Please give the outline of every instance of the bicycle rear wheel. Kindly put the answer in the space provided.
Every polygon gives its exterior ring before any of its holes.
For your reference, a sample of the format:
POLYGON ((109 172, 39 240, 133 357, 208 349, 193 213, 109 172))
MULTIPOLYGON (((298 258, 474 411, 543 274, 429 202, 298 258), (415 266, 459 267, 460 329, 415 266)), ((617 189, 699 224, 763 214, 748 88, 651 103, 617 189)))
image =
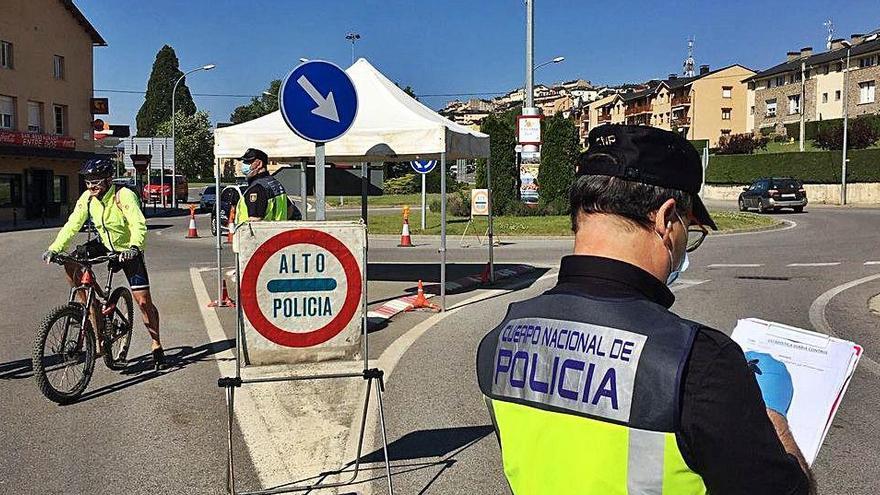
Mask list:
POLYGON ((111 293, 106 308, 113 308, 113 312, 105 317, 104 332, 102 346, 104 362, 107 367, 112 370, 124 370, 127 365, 127 355, 131 340, 133 325, 133 304, 131 291, 124 287, 118 287, 111 293))
POLYGON ((87 328, 82 328, 84 309, 81 304, 70 303, 53 309, 43 320, 36 336, 33 351, 32 364, 36 381, 40 390, 47 399, 60 404, 65 404, 76 401, 87 387, 94 369, 95 353, 95 345, 94 336, 88 319, 86 319, 87 328))

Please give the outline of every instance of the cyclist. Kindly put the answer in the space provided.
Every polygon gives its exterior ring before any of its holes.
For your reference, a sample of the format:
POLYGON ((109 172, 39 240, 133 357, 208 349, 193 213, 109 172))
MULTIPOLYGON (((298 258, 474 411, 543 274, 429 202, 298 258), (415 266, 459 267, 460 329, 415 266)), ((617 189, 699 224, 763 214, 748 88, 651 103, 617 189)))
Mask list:
MULTIPOLYGON (((152 340, 152 353, 155 370, 164 369, 165 361, 159 330, 159 313, 151 298, 149 280, 143 253, 146 234, 146 224, 136 193, 126 188, 118 188, 111 182, 114 166, 110 160, 100 158, 86 161, 80 171, 85 181, 86 189, 78 200, 68 220, 43 256, 43 260, 48 264, 56 254, 65 250, 88 218, 92 219, 100 239, 93 239, 86 243, 85 248, 90 258, 116 252, 120 254, 120 267, 125 274, 134 298, 143 316, 143 320, 152 340)), ((69 282, 73 287, 79 278, 77 264, 66 263, 65 268, 69 282)), ((93 306, 90 310, 97 334, 96 339, 101 343, 101 319, 97 317, 97 308, 93 306)))

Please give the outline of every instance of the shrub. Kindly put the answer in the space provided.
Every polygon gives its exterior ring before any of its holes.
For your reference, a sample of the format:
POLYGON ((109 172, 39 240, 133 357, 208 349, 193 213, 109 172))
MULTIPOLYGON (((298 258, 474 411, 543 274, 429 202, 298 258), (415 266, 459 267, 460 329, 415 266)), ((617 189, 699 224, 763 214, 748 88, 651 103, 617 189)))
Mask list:
POLYGON ((760 129, 760 134, 763 136, 769 136, 774 133, 774 127, 765 127, 760 129))
MULTIPOLYGON (((707 173, 706 182, 712 184, 749 184, 754 180, 761 177, 772 177, 789 176, 797 178, 806 183, 840 183, 841 153, 837 151, 807 152, 772 153, 749 155, 723 155, 710 157, 707 173)), ((847 181, 851 183, 864 182, 880 182, 880 149, 853 150, 847 155, 850 160, 847 170, 847 181)))
POLYGON ((788 137, 784 135, 780 134, 776 134, 772 136, 772 141, 776 143, 781 143, 786 142, 788 141, 788 137))
POLYGON ((419 192, 421 188, 420 179, 414 173, 391 179, 385 181, 383 190, 384 194, 409 194, 419 192))
MULTIPOLYGON (((454 193, 447 194, 447 215, 457 217, 470 217, 470 190, 460 190, 454 193)), ((441 213, 441 201, 438 199, 431 199, 429 206, 429 211, 436 213, 441 213)))
POLYGON ((769 140, 765 137, 757 137, 753 134, 736 134, 729 136, 722 136, 719 141, 719 147, 716 154, 723 154, 727 155, 734 154, 752 154, 757 149, 766 149, 769 140))
MULTIPOLYGON (((880 135, 880 129, 876 126, 873 117, 862 116, 854 119, 848 124, 847 149, 865 149, 876 143, 880 135)), ((842 150, 843 144, 843 126, 842 122, 834 122, 836 123, 823 126, 818 130, 815 141, 816 145, 822 149, 831 150, 842 150)))

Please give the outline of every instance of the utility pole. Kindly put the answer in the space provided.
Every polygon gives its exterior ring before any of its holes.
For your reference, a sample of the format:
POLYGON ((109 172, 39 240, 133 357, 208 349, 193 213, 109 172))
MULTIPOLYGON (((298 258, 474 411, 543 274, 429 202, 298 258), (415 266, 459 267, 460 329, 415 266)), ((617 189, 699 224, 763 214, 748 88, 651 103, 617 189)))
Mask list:
POLYGON ((805 131, 805 112, 806 108, 805 93, 805 61, 802 60, 801 67, 801 93, 799 99, 800 127, 799 132, 799 151, 805 151, 804 147, 805 131))
POLYGON ((534 0, 526 0, 526 59, 525 67, 526 73, 523 115, 537 115, 537 112, 531 113, 534 108, 533 94, 534 90, 534 41, 533 37, 534 33, 534 0))
POLYGON ((351 32, 346 35, 345 39, 351 41, 351 63, 354 64, 355 60, 355 43, 362 38, 358 33, 351 32))

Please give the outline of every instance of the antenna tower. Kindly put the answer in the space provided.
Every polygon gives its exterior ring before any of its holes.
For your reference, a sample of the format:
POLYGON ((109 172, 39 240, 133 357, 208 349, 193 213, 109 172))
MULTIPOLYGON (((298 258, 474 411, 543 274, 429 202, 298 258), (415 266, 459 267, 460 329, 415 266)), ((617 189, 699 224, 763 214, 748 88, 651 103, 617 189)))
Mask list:
POLYGON ((691 36, 688 40, 688 55, 683 65, 683 75, 686 77, 693 77, 695 74, 695 60, 693 55, 694 49, 694 38, 691 36))

